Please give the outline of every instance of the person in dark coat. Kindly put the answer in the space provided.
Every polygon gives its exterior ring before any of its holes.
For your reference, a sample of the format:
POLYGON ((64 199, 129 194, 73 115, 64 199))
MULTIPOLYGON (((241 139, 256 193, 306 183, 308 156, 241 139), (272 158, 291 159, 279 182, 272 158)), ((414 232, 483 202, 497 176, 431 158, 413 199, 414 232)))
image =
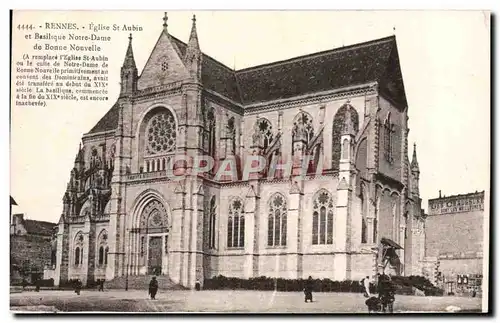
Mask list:
POLYGON ((156 279, 156 277, 152 277, 152 278, 149 284, 149 294, 151 298, 152 299, 154 300, 158 290, 158 282, 156 279))
POLYGON ((36 290, 35 288, 36 292, 38 292, 40 291, 40 282, 38 279, 35 283, 36 290))
POLYGON ((104 281, 105 281, 104 279, 100 279, 98 283, 99 283, 99 287, 98 291, 104 291, 104 281))
POLYGON ((313 293, 314 286, 314 282, 311 276, 309 276, 305 283, 304 289, 305 299, 306 304, 308 300, 311 302, 313 302, 312 291, 313 293))
POLYGON ((75 283, 75 293, 78 295, 80 295, 81 287, 82 289, 82 284, 80 280, 78 278, 77 281, 75 283))
POLYGON ((381 302, 383 312, 387 312, 392 313, 393 311, 393 306, 395 299, 395 289, 390 277, 386 274, 382 274, 379 278, 378 287, 379 298, 381 302))

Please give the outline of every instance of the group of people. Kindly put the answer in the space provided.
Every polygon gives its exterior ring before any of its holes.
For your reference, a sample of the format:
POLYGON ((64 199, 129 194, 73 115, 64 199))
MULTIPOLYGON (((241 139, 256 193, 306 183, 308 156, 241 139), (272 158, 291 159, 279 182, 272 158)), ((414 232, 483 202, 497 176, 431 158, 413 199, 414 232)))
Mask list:
POLYGON ((377 287, 376 289, 379 297, 375 297, 370 291, 370 287, 371 281, 369 276, 367 276, 361 280, 361 282, 364 288, 364 295, 367 299, 365 303, 367 305, 369 313, 376 312, 386 312, 393 313, 393 305, 395 301, 395 287, 390 277, 383 273, 378 275, 378 280, 377 287))
MULTIPOLYGON (((370 286, 372 282, 369 276, 364 277, 360 282, 364 289, 364 295, 367 299, 365 303, 367 305, 369 313, 378 312, 386 312, 393 313, 393 305, 395 301, 395 288, 389 275, 383 274, 379 274, 378 276, 377 289, 378 297, 375 297, 370 290, 370 286)), ((313 298, 312 294, 314 287, 314 281, 310 275, 304 283, 304 288, 305 302, 312 302, 313 298)))

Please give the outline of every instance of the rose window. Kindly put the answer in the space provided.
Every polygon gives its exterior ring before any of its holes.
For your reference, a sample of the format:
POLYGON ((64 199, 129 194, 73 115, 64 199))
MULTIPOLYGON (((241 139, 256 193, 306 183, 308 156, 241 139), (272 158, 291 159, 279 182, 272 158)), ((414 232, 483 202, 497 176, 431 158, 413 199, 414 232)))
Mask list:
POLYGON ((170 111, 164 111, 152 117, 149 123, 146 131, 147 151, 148 154, 158 154, 167 153, 173 151, 175 147, 176 141, 176 127, 174 117, 170 111))

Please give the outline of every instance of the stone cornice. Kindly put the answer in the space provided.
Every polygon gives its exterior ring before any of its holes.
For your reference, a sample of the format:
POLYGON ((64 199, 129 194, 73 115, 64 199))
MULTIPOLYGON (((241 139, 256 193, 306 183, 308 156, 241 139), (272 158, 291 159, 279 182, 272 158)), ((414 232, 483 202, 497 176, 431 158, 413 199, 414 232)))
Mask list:
POLYGON ((90 140, 102 140, 107 138, 105 137, 112 137, 114 138, 116 131, 115 129, 111 130, 101 132, 91 133, 87 133, 82 136, 82 140, 85 141, 85 139, 90 140))
POLYGON ((287 99, 283 99, 248 105, 244 109, 244 115, 253 115, 264 112, 276 110, 278 108, 295 108, 301 105, 305 105, 313 103, 322 103, 327 100, 334 99, 340 99, 365 95, 377 94, 377 82, 373 82, 365 84, 337 89, 328 91, 311 93, 306 95, 298 96, 287 99))

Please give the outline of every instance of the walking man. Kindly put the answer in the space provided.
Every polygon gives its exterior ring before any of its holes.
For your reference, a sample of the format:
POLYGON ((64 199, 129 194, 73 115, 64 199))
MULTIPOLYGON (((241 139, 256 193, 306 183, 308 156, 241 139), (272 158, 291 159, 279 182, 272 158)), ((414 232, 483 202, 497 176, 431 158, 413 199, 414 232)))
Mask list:
POLYGON ((152 300, 155 300, 155 297, 157 293, 158 289, 158 282, 156 279, 156 277, 152 277, 152 278, 149 284, 149 294, 152 300))

